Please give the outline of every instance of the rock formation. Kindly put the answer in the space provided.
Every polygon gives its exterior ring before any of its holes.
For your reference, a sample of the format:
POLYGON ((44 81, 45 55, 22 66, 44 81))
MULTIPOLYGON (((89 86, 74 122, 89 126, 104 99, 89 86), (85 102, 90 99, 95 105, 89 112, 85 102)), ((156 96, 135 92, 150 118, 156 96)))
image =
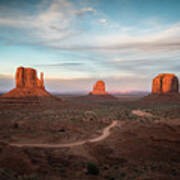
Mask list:
POLYGON ((41 73, 41 79, 38 79, 37 77, 37 73, 35 69, 29 68, 19 67, 16 72, 16 88, 40 88, 44 89, 44 86, 43 73, 41 73))
POLYGON ((18 67, 16 73, 16 88, 7 93, 2 96, 5 97, 22 97, 39 96, 50 96, 50 95, 45 89, 44 82, 43 73, 41 73, 41 79, 38 79, 37 75, 37 71, 34 69, 30 68, 18 67))
POLYGON ((93 88, 93 91, 90 93, 93 95, 107 95, 108 94, 105 90, 105 85, 104 81, 100 80, 101 81, 97 81, 93 88))
POLYGON ((178 78, 173 74, 160 74, 155 78, 153 79, 152 94, 161 94, 174 93, 178 93, 179 91, 179 85, 178 78))

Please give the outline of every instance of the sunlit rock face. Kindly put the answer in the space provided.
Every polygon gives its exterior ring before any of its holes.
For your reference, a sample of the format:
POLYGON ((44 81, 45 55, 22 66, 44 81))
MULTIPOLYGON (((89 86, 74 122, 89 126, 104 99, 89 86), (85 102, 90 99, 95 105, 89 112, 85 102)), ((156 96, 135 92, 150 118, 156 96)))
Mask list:
POLYGON ((93 88, 93 91, 90 93, 93 95, 107 95, 108 94, 105 89, 105 82, 101 80, 99 81, 97 81, 93 88))
POLYGON ((38 79, 37 75, 37 71, 35 69, 29 68, 19 67, 18 69, 17 67, 16 76, 16 87, 19 88, 43 88, 44 90, 44 84, 43 73, 41 73, 41 79, 38 79))
POLYGON ((179 85, 178 78, 173 74, 160 74, 155 78, 153 79, 152 94, 161 94, 174 93, 178 93, 179 91, 179 85))
POLYGON ((16 83, 16 88, 7 93, 2 96, 5 97, 22 97, 39 96, 50 96, 50 95, 45 89, 44 82, 43 73, 41 73, 41 77, 39 80, 37 76, 37 72, 35 69, 31 68, 18 67, 16 71, 16 79, 15 77, 16 83))

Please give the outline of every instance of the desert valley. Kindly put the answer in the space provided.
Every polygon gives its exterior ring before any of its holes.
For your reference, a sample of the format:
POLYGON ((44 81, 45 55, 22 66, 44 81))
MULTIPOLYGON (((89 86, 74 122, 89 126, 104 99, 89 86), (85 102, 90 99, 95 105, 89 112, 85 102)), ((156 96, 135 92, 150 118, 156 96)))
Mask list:
POLYGON ((180 0, 0 0, 0 180, 180 180, 180 0))
POLYGON ((35 69, 19 67, 16 72, 16 88, 0 97, 0 180, 41 180, 78 179, 86 180, 84 179, 131 180, 139 179, 148 180, 175 180, 180 178, 180 142, 179 144, 180 119, 180 97, 177 77, 172 74, 161 74, 153 80, 152 94, 145 97, 141 97, 135 100, 112 96, 106 92, 104 81, 98 81, 89 95, 73 97, 55 96, 47 92, 44 85, 43 74, 40 81, 37 77, 37 73, 35 69))

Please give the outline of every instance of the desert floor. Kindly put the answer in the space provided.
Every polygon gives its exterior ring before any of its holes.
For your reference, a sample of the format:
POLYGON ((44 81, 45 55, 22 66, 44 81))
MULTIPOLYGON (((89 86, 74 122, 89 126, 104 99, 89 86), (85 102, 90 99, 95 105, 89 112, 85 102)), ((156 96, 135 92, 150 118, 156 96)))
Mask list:
POLYGON ((162 101, 158 102, 151 99, 139 97, 116 97, 72 96, 57 96, 55 97, 43 97, 39 98, 35 97, 19 99, 15 98, 0 98, 0 180, 81 180, 165 180, 180 180, 180 101, 162 101))

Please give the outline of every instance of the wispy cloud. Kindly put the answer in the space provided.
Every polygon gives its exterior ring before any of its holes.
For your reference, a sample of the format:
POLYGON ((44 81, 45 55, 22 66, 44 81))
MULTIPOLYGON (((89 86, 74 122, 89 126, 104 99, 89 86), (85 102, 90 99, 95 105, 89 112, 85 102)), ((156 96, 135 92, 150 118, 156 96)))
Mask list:
POLYGON ((107 19, 99 19, 98 22, 102 24, 106 24, 107 23, 107 19))
POLYGON ((78 10, 75 11, 75 14, 78 15, 83 15, 87 13, 91 13, 96 14, 96 10, 92 8, 88 7, 90 8, 85 8, 78 10))
MULTIPOLYGON (((15 37, 11 37, 11 41, 14 38, 21 43, 37 44, 38 45, 47 46, 56 49, 72 51, 72 50, 77 51, 83 50, 86 51, 103 51, 103 53, 107 53, 123 51, 127 50, 132 51, 150 52, 167 51, 179 51, 180 47, 180 23, 177 23, 168 27, 169 26, 159 26, 163 28, 159 28, 157 33, 157 21, 154 26, 152 24, 151 33, 145 31, 140 29, 136 29, 118 25, 119 31, 115 32, 104 32, 92 34, 82 33, 83 31, 77 22, 80 15, 84 15, 88 13, 96 14, 97 12, 94 8, 90 7, 82 8, 78 8, 73 5, 69 0, 56 0, 48 1, 44 0, 41 6, 35 7, 38 8, 37 14, 29 15, 18 12, 16 17, 12 16, 12 12, 6 15, 0 16, 0 26, 8 27, 12 27, 18 29, 24 29, 24 33, 26 33, 28 37, 22 40, 15 37), (139 35, 135 35, 133 34, 135 30, 137 31, 139 35), (128 31, 124 31, 124 29, 128 29, 128 31)), ((103 18, 99 18, 98 22, 103 24, 107 24, 107 19, 103 18)), ((109 27, 112 26, 110 22, 109 27)))
POLYGON ((166 29, 164 29, 158 32, 154 32, 150 34, 148 33, 142 33, 144 34, 134 36, 130 34, 125 33, 125 34, 119 32, 119 33, 114 34, 112 33, 99 35, 97 34, 92 38, 85 42, 81 41, 76 43, 72 42, 73 43, 66 45, 68 46, 54 44, 53 47, 58 49, 69 50, 74 50, 81 51, 79 50, 90 51, 101 51, 104 53, 115 53, 128 50, 132 52, 139 52, 149 54, 155 52, 157 53, 166 52, 180 51, 180 23, 177 23, 166 29))
MULTIPOLYGON (((79 32, 76 28, 75 19, 79 17, 77 16, 84 15, 87 13, 91 13, 96 14, 96 10, 90 7, 86 8, 78 9, 68 0, 55 0, 49 1, 43 0, 47 3, 42 3, 41 6, 35 7, 38 8, 38 13, 31 15, 24 14, 21 12, 17 12, 17 13, 16 17, 11 15, 13 14, 11 13, 6 15, 2 15, 0 18, 0 26, 11 27, 19 29, 24 29, 27 31, 27 35, 29 35, 29 37, 33 37, 33 40, 36 44, 36 42, 41 42, 50 46, 52 41, 54 43, 60 40, 68 39, 68 38, 73 36, 79 32)), ((33 42, 30 40, 29 39, 29 43, 33 42)), ((11 11, 17 11, 15 10, 11 9, 13 10, 11 11)))

